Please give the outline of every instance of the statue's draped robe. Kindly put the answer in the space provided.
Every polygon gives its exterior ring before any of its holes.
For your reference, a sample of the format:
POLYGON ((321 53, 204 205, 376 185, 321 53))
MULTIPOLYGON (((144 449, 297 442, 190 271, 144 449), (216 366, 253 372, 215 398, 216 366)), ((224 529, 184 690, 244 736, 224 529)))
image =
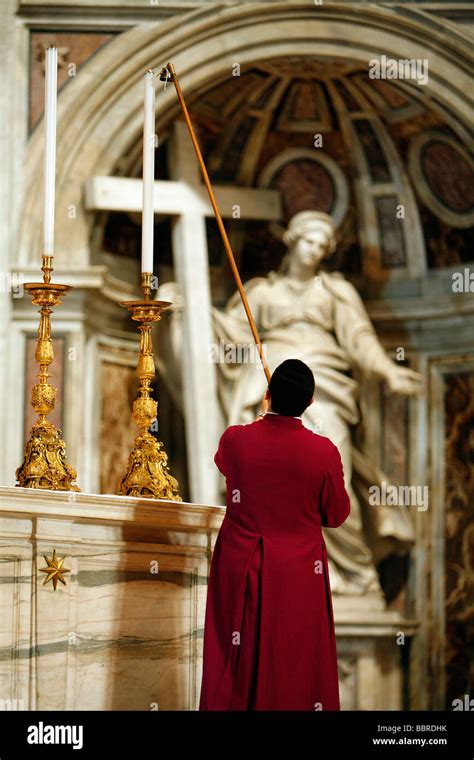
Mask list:
MULTIPOLYGON (((286 358, 299 358, 314 371, 316 387, 316 401, 304 416, 304 422, 310 426, 322 418, 324 435, 328 436, 340 450, 346 476, 346 484, 353 506, 350 518, 338 535, 327 537, 335 590, 342 593, 361 593, 379 590, 374 564, 393 552, 404 553, 414 540, 413 527, 406 507, 368 506, 368 487, 389 480, 361 451, 353 447, 349 428, 359 422, 358 397, 358 383, 352 371, 383 377, 385 370, 393 369, 393 363, 380 344, 356 289, 338 273, 321 273, 306 283, 297 283, 285 276, 271 272, 268 277, 251 279, 245 286, 250 306, 266 350, 266 356, 271 372, 286 358), (365 538, 359 500, 364 506, 365 538)), ((246 423, 253 419, 266 388, 266 380, 260 364, 243 364, 219 363, 218 369, 222 376, 219 385, 221 403, 227 414, 227 424, 246 423)), ((246 344, 252 340, 238 291, 229 302, 224 312, 212 309, 215 334, 227 344, 246 344)))
POLYGON ((340 710, 335 635, 327 555, 321 527, 336 528, 347 518, 350 508, 339 451, 329 440, 310 431, 297 418, 267 414, 263 420, 246 425, 230 426, 221 437, 215 461, 227 481, 227 509, 214 549, 208 587, 205 623, 203 672, 200 710, 340 710))

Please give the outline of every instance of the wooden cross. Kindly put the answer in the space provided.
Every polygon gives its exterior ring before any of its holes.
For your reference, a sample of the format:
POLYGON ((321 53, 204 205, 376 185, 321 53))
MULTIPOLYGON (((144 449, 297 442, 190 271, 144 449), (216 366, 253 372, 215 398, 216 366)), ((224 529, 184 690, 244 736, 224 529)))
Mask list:
MULTIPOLYGON (((209 347, 214 339, 212 330, 208 256, 205 219, 215 216, 205 187, 201 181, 200 172, 192 144, 184 122, 176 120, 170 146, 170 161, 172 180, 155 180, 154 205, 155 213, 172 215, 173 252, 176 277, 185 307, 183 314, 183 374, 183 394, 191 501, 201 504, 216 504, 218 499, 218 473, 213 461, 220 433, 219 424, 216 367, 209 360, 209 347)), ((281 220, 280 195, 278 191, 232 186, 213 187, 221 214, 225 218, 236 218, 272 221, 281 220)), ((117 177, 93 176, 86 183, 85 206, 90 211, 142 212, 142 180, 117 177)))

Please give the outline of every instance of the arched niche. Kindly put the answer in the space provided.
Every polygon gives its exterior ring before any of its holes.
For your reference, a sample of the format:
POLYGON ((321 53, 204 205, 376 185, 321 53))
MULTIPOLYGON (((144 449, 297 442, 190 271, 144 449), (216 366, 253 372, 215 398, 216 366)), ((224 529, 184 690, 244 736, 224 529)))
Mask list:
MULTIPOLYGON (((60 268, 85 270, 90 264, 89 240, 92 218, 83 205, 84 183, 89 176, 114 174, 128 148, 137 141, 142 125, 142 74, 147 68, 159 67, 172 60, 179 75, 182 89, 188 96, 206 83, 223 76, 237 62, 243 67, 255 61, 297 55, 350 59, 366 63, 373 57, 420 58, 420 50, 429 59, 430 73, 426 89, 451 115, 461 131, 469 121, 469 98, 470 76, 468 43, 461 30, 443 27, 439 22, 420 13, 400 15, 391 9, 369 5, 357 6, 357 13, 344 2, 327 7, 300 3, 254 3, 201 9, 163 23, 138 26, 120 35, 96 54, 60 94, 58 105, 56 261, 60 268)), ((28 267, 38 261, 41 248, 42 180, 43 128, 42 123, 32 137, 27 150, 23 206, 21 214, 17 266, 28 267)), ((170 86, 157 97, 157 131, 179 111, 174 87, 170 86)))

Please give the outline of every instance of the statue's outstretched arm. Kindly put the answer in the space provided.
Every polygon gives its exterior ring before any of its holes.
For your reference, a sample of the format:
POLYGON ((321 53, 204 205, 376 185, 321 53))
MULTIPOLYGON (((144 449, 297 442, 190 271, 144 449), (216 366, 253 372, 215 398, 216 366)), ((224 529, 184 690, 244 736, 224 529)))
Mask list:
POLYGON ((386 381, 390 390, 394 393, 402 395, 418 395, 421 390, 421 375, 401 365, 397 365, 389 356, 380 342, 360 297, 354 287, 345 280, 338 283, 337 287, 339 292, 336 301, 335 319, 336 325, 336 335, 340 344, 347 352, 353 364, 366 373, 386 381))

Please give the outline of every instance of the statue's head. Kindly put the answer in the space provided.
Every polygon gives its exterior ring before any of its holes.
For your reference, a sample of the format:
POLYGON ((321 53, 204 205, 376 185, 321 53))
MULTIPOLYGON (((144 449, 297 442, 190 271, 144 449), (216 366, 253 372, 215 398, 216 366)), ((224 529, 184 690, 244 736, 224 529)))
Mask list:
POLYGON ((283 236, 283 241, 287 247, 289 256, 297 258, 303 264, 312 265, 316 268, 324 258, 328 256, 335 250, 337 237, 335 224, 331 216, 323 212, 308 210, 297 213, 291 220, 283 236))

